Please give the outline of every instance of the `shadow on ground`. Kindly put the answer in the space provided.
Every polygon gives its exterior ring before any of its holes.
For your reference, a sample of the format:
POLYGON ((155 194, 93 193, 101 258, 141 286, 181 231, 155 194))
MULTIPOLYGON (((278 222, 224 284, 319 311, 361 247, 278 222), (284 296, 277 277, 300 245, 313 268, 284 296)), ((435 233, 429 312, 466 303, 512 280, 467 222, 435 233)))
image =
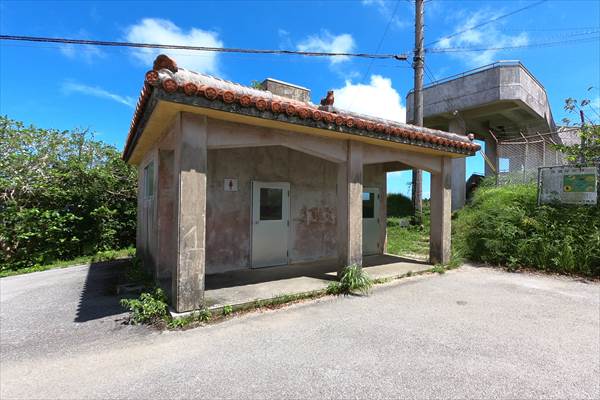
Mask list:
POLYGON ((98 319, 109 316, 121 314, 125 311, 120 304, 120 297, 116 290, 125 265, 130 261, 126 260, 116 260, 118 261, 93 263, 90 265, 80 297, 76 316, 74 322, 80 323, 98 319))

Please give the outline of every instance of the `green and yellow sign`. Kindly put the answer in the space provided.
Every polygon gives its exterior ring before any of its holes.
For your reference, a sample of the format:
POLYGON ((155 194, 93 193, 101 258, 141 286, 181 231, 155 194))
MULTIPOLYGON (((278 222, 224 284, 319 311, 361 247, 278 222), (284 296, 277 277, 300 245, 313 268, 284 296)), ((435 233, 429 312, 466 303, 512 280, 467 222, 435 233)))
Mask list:
POLYGON ((598 199, 598 171, 596 167, 553 166, 555 167, 543 167, 539 169, 539 183, 538 200, 540 204, 553 203, 558 202, 566 204, 595 205, 598 199))
POLYGON ((579 193, 596 192, 596 176, 593 174, 565 174, 563 177, 563 192, 570 192, 579 193))

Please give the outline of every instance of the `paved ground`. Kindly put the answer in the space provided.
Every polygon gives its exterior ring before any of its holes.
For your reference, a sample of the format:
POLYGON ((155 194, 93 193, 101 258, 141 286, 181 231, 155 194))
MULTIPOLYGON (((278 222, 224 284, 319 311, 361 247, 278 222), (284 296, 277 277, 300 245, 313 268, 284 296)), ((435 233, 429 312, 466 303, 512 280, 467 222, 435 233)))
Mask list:
MULTIPOLYGON (((182 332, 157 333, 141 327, 122 326, 107 285, 86 285, 86 268, 43 272, 0 280, 1 331, 0 398, 191 398, 457 398, 600 398, 600 285, 562 278, 514 274, 483 268, 464 267, 446 274, 413 277, 377 289, 370 297, 328 298, 275 311, 253 313, 215 325, 182 332)), ((112 280, 110 270, 96 269, 94 283, 112 280)))

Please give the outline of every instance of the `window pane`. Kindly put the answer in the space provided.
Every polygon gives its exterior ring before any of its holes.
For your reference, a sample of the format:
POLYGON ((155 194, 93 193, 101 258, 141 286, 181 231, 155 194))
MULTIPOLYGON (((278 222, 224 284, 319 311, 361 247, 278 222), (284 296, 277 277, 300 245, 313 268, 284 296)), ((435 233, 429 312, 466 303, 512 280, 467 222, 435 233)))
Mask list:
POLYGON ((266 188, 260 188, 260 220, 282 220, 282 200, 283 191, 282 189, 266 188))
POLYGON ((151 162, 145 167, 144 171, 145 191, 146 197, 150 197, 154 195, 154 166, 153 162, 151 162))
POLYGON ((374 214, 375 198, 374 193, 368 192, 363 192, 363 218, 374 218, 374 214))

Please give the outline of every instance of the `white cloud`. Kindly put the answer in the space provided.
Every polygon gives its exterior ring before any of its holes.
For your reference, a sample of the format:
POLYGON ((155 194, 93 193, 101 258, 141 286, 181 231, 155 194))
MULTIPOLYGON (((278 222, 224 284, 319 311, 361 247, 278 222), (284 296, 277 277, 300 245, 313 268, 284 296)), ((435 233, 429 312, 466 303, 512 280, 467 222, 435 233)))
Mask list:
POLYGON ((334 90, 335 100, 334 107, 359 113, 401 122, 405 122, 406 110, 402 103, 400 94, 392 87, 391 79, 378 75, 372 75, 369 84, 354 84, 350 81, 345 81, 345 86, 334 90))
MULTIPOLYGON (((323 30, 320 35, 311 35, 297 45, 297 49, 300 51, 319 52, 342 53, 347 53, 352 52, 355 48, 355 42, 352 36, 349 34, 332 35, 329 31, 323 30)), ((334 57, 330 57, 331 64, 336 64, 346 61, 350 58, 346 56, 336 56, 334 57)))
MULTIPOLYGON (((472 29, 449 38, 444 38, 431 47, 442 48, 466 47, 479 48, 490 48, 492 49, 476 52, 464 52, 448 53, 453 57, 461 59, 466 64, 472 67, 476 67, 491 63, 496 60, 498 53, 502 52, 493 48, 498 48, 527 45, 529 41, 528 35, 524 32, 514 35, 503 34, 499 28, 501 22, 495 23, 472 29)), ((468 29, 488 20, 498 17, 502 13, 486 10, 480 10, 470 14, 458 13, 454 15, 460 20, 452 32, 458 32, 468 29)))
POLYGON ((133 108, 135 107, 135 99, 131 97, 127 96, 123 96, 116 94, 110 92, 102 88, 95 86, 91 86, 75 82, 70 81, 63 84, 62 88, 65 93, 79 93, 96 97, 101 98, 108 99, 127 106, 133 108))
MULTIPOLYGON (((170 21, 163 19, 145 18, 137 24, 128 27, 126 31, 126 40, 132 42, 142 42, 156 44, 166 44, 211 47, 223 47, 223 43, 218 37, 218 33, 195 28, 185 31, 170 21)), ((177 61, 178 66, 195 71, 215 74, 219 74, 218 61, 218 54, 214 52, 205 52, 181 50, 149 49, 134 49, 133 53, 135 58, 150 67, 158 54, 163 53, 169 55, 177 61)))

